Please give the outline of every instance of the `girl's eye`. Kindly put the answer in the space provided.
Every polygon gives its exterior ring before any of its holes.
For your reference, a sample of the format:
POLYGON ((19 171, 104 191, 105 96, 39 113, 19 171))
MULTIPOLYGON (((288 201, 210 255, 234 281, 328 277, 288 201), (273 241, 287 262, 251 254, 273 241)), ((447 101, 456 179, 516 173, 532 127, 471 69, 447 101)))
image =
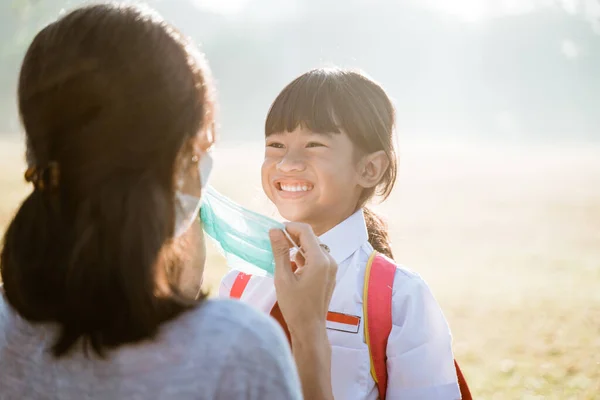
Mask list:
POLYGON ((274 142, 270 142, 272 143, 267 143, 267 147, 270 147, 280 149, 284 148, 284 145, 282 143, 274 142))
POLYGON ((318 142, 309 142, 306 146, 307 148, 320 147, 327 147, 323 144, 318 142))

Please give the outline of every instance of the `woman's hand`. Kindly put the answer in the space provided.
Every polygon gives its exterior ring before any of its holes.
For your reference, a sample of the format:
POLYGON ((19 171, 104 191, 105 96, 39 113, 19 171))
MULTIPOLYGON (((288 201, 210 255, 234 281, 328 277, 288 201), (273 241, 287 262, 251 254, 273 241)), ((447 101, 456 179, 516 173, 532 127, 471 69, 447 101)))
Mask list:
POLYGON ((288 223, 285 229, 301 247, 304 255, 296 255, 296 264, 298 268, 294 271, 290 259, 290 243, 282 231, 274 230, 269 232, 275 260, 275 285, 279 306, 290 332, 292 347, 303 389, 304 399, 327 400, 334 399, 331 383, 331 349, 326 330, 326 316, 335 285, 337 265, 331 256, 321 246, 310 226, 299 223, 288 223))
POLYGON ((296 259, 297 270, 293 270, 290 259, 290 243, 281 230, 271 230, 271 241, 276 265, 274 277, 278 303, 291 334, 298 330, 318 329, 322 324, 324 328, 329 305, 334 288, 337 270, 337 265, 329 253, 322 248, 310 225, 299 223, 289 223, 285 226, 288 233, 297 242, 304 252, 304 256, 297 254, 296 259))

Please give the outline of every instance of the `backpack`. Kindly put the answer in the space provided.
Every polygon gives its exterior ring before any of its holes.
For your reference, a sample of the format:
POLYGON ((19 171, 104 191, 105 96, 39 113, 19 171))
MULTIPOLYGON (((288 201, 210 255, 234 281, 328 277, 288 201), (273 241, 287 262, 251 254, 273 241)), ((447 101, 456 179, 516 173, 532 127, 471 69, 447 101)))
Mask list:
MULTIPOLYGON (((385 400, 387 387, 387 358, 386 353, 388 338, 392 328, 392 289, 397 265, 391 260, 374 250, 367 264, 363 289, 363 307, 365 338, 369 349, 371 365, 370 370, 378 389, 380 399, 385 400)), ((230 297, 240 299, 249 281, 251 275, 240 272, 233 283, 230 293, 230 297)), ((462 400, 473 400, 470 391, 458 363, 454 360, 462 400)))

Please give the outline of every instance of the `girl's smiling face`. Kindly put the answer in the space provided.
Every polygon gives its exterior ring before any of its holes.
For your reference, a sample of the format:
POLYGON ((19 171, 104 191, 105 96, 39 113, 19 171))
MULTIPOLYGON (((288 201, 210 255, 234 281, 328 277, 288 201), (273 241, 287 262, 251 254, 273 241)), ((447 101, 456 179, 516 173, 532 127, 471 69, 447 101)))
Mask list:
POLYGON ((293 221, 308 223, 318 235, 325 233, 361 208, 376 194, 386 199, 394 184, 397 166, 393 134, 395 112, 392 104, 382 87, 359 72, 335 69, 313 69, 301 75, 288 84, 278 95, 269 109, 265 123, 265 156, 262 168, 262 184, 265 192, 284 218, 293 221))
POLYGON ((263 189, 270 200, 274 203, 282 217, 288 220, 310 224, 317 235, 321 235, 351 215, 356 211, 363 188, 361 181, 353 144, 345 133, 315 133, 299 126, 295 131, 270 134, 265 140, 265 155, 261 173, 263 189))

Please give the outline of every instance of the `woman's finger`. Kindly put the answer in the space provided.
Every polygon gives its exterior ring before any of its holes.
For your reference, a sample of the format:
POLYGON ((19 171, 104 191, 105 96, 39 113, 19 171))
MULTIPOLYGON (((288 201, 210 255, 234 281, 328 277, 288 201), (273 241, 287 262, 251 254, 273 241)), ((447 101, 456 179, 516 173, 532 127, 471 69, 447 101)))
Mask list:
POLYGON ((284 233, 279 229, 272 229, 269 233, 270 240, 275 262, 275 270, 274 272, 276 280, 282 279, 286 282, 288 282, 294 278, 294 274, 291 267, 290 254, 290 245, 288 240, 284 233))
POLYGON ((302 254, 303 253, 297 252, 296 252, 294 256, 294 261, 298 267, 302 267, 305 265, 306 261, 306 260, 302 254))
POLYGON ((307 224, 294 222, 286 223, 286 230, 298 243, 305 253, 305 254, 312 253, 313 255, 322 253, 322 248, 320 247, 320 243, 317 237, 314 233, 311 227, 307 224))

